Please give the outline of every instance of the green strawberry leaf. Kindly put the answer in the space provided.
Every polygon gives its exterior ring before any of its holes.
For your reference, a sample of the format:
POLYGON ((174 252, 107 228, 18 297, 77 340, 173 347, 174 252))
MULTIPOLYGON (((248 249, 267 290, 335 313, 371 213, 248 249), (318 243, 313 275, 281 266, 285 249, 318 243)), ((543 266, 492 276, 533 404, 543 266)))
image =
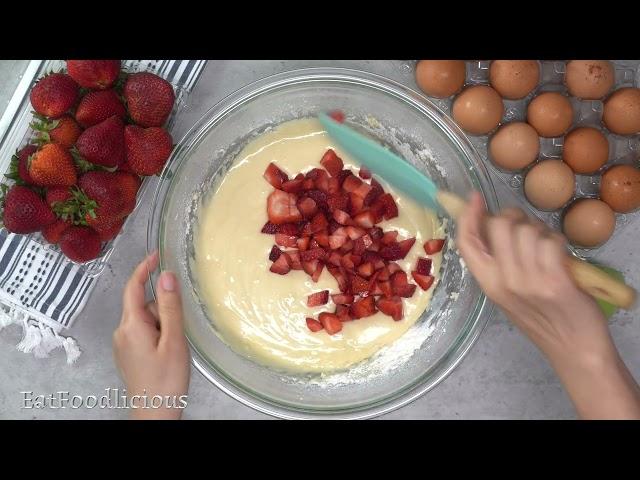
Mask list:
POLYGON ((19 172, 18 166, 19 162, 18 151, 12 155, 11 159, 8 173, 3 174, 5 177, 11 180, 18 185, 26 185, 26 182, 20 177, 19 172))
POLYGON ((75 225, 87 225, 86 216, 88 215, 93 218, 97 218, 95 211, 98 207, 97 201, 91 199, 81 190, 78 187, 74 186, 70 188, 71 197, 63 202, 56 202, 52 204, 52 209, 57 216, 66 221, 70 221, 75 225))

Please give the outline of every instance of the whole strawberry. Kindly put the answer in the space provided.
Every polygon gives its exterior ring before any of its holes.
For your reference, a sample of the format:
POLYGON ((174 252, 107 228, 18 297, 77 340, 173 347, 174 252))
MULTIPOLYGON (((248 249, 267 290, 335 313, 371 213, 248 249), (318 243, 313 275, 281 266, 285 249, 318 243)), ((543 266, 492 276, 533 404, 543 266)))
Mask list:
POLYGON ((57 118, 61 116, 73 106, 78 98, 79 88, 75 81, 68 75, 61 73, 54 73, 41 78, 32 89, 30 95, 31 104, 36 112, 50 118, 57 118))
POLYGON ((97 207, 90 216, 93 217, 120 219, 132 212, 135 206, 137 189, 139 185, 139 181, 135 175, 124 172, 117 172, 91 171, 82 175, 79 180, 79 186, 86 196, 97 203, 97 207))
POLYGON ((71 148, 75 143, 82 132, 81 128, 71 115, 66 115, 54 120, 50 120, 45 117, 38 115, 39 119, 33 121, 30 125, 36 131, 38 136, 37 141, 40 143, 48 143, 50 142, 58 144, 66 148, 71 148))
POLYGON ((115 115, 124 120, 126 116, 126 111, 124 106, 117 93, 113 89, 91 92, 83 96, 78 105, 75 115, 76 120, 85 128, 95 125, 102 122, 112 116, 115 115))
POLYGON ((62 186, 70 186, 75 184, 77 180, 76 170, 73 162, 73 158, 66 148, 54 143, 50 143, 44 145, 30 157, 29 166, 29 173, 35 185, 47 187, 62 186))
POLYGON ((68 200, 72 197, 72 193, 68 187, 51 187, 46 190, 45 196, 45 200, 48 205, 52 208, 54 208, 55 204, 64 202, 68 200))
POLYGON ((83 158, 92 163, 108 167, 114 167, 120 165, 124 160, 125 155, 124 146, 124 126, 122 121, 118 116, 114 115, 98 124, 88 128, 81 134, 76 143, 76 147, 79 153, 83 158))
POLYGON ((71 224, 67 221, 60 219, 58 219, 53 223, 44 227, 41 231, 42 236, 51 244, 56 244, 60 241, 62 234, 71 224))
POLYGON ((33 233, 54 222, 57 219, 51 209, 45 203, 40 196, 28 187, 15 185, 9 189, 4 199, 3 216, 2 220, 5 227, 8 231, 18 234, 22 234, 33 233))
POLYGON ((110 88, 116 80, 119 74, 121 64, 120 60, 67 60, 67 70, 70 76, 81 86, 85 88, 96 89, 100 90, 110 88))
POLYGON ((159 173, 165 164, 171 153, 173 145, 171 136, 162 127, 155 127, 143 128, 132 125, 127 125, 124 133, 125 141, 125 162, 131 171, 139 175, 153 175, 159 173))
POLYGON ((132 120, 137 124, 144 127, 161 126, 165 123, 171 112, 175 101, 175 94, 173 88, 169 82, 154 74, 146 72, 140 72, 129 76, 124 86, 123 92, 129 114, 132 120))
POLYGON ((125 220, 124 218, 99 217, 95 219, 88 217, 87 222, 98 234, 101 241, 105 242, 111 240, 116 237, 121 230, 125 220))
POLYGON ((37 151, 37 146, 30 144, 17 151, 17 170, 18 176, 24 183, 29 184, 34 184, 33 180, 29 174, 28 167, 28 161, 30 156, 37 151))
POLYGON ((64 230, 59 241, 60 248, 67 257, 75 262, 82 263, 95 259, 99 255, 101 248, 101 242, 98 233, 89 227, 81 226, 70 226, 64 230))

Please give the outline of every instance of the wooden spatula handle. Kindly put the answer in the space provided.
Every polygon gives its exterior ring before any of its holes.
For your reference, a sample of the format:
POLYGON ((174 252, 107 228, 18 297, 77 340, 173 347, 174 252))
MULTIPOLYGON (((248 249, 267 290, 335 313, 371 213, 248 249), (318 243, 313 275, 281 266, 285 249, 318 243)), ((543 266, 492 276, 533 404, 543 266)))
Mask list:
MULTIPOLYGON (((636 291, 632 288, 624 283, 614 278, 595 266, 587 262, 581 260, 571 255, 568 255, 569 268, 574 280, 579 287, 592 296, 605 301, 620 308, 629 309, 634 304, 636 296, 636 291)), ((455 221, 464 210, 465 206, 464 200, 451 192, 439 191, 437 195, 438 202, 455 221)))

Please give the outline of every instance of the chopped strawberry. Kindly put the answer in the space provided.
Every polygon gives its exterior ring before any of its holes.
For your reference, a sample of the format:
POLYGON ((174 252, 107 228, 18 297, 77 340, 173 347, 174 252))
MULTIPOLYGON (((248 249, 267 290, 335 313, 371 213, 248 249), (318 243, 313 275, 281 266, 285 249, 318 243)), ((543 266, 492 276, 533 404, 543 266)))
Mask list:
POLYGON ((350 218, 349 214, 344 211, 339 209, 335 209, 333 212, 333 217, 337 223, 341 224, 342 225, 349 225, 351 221, 351 216, 350 218))
MULTIPOLYGON (((393 289, 390 281, 378 281, 378 286, 385 297, 391 297, 393 294, 393 289)), ((380 278, 381 274, 378 278, 379 280, 380 278)))
POLYGON ((375 240, 367 249, 369 251, 375 252, 379 252, 380 248, 381 248, 379 240, 375 240))
POLYGON ((364 199, 352 191, 349 195, 350 203, 349 201, 350 206, 349 213, 353 216, 361 212, 364 204, 364 199))
POLYGON ((388 231, 384 233, 381 239, 381 243, 384 245, 389 245, 394 244, 397 242, 398 232, 394 230, 392 231, 388 231))
POLYGON ((314 189, 309 190, 304 193, 307 197, 311 198, 315 201, 318 208, 322 210, 328 210, 327 201, 328 197, 326 193, 320 190, 314 189))
POLYGON ((326 200, 327 206, 332 211, 337 210, 348 211, 350 204, 350 200, 349 195, 343 192, 339 192, 330 194, 326 200))
POLYGON ((327 170, 332 177, 336 177, 340 172, 343 168, 344 165, 342 160, 337 155, 334 150, 328 149, 325 153, 320 161, 321 165, 327 170))
POLYGON ((325 171, 321 170, 320 169, 318 174, 314 180, 314 184, 316 188, 324 192, 328 192, 329 188, 329 176, 325 171))
POLYGON ((297 247, 299 251, 303 251, 307 250, 309 245, 310 239, 309 237, 305 237, 301 238, 297 238, 297 247))
POLYGON ((340 254, 334 251, 330 254, 328 259, 327 262, 331 264, 336 266, 340 266, 342 257, 340 254))
POLYGON ((348 305, 352 304, 354 300, 354 296, 353 295, 345 294, 333 294, 335 295, 331 295, 331 297, 333 301, 336 305, 348 305))
POLYGON ((289 263, 292 270, 302 270, 303 268, 301 263, 301 259, 300 254, 298 251, 294 250, 293 251, 289 251, 285 253, 288 255, 290 261, 289 263))
POLYGON ((367 262, 359 265, 357 270, 359 275, 363 277, 368 278, 374 273, 374 267, 372 263, 371 262, 367 262))
POLYGON ((273 234, 278 233, 278 225, 274 224, 270 222, 268 222, 261 228, 261 233, 269 234, 273 234))
POLYGON ((363 179, 370 179, 371 177, 371 171, 365 167, 361 167, 358 173, 359 176, 363 179))
POLYGON ((377 310, 375 304, 375 300, 373 296, 369 296, 358 301, 352 304, 350 308, 350 312, 353 317, 357 319, 367 317, 375 314, 377 310))
POLYGON ((313 260, 324 260, 327 255, 323 248, 311 248, 307 250, 300 253, 302 262, 309 262, 313 260))
POLYGON ((314 180, 312 179, 305 179, 303 182, 303 190, 307 191, 315 188, 314 180))
POLYGON ((298 193, 302 191, 303 187, 304 179, 294 179, 287 181, 283 182, 281 189, 286 192, 291 193, 298 193))
POLYGON ((382 239, 382 238, 384 234, 383 230, 379 227, 372 227, 369 231, 369 235, 373 241, 382 239))
POLYGON ((364 183, 359 178, 353 175, 349 175, 351 176, 346 177, 342 185, 343 190, 350 193, 354 192, 364 183))
POLYGON ((349 287, 349 282, 345 272, 342 268, 338 267, 329 266, 327 267, 329 271, 336 280, 338 284, 338 287, 341 292, 347 292, 349 287))
POLYGON ((354 222, 361 227, 367 229, 373 227, 375 223, 375 217, 371 211, 365 211, 358 214, 354 217, 354 222))
POLYGON ((329 112, 328 116, 338 123, 343 123, 345 119, 345 115, 342 111, 338 110, 332 110, 334 111, 329 112))
POLYGON ((358 239, 366 234, 366 231, 360 228, 352 226, 347 226, 345 229, 346 233, 352 241, 353 240, 358 239))
POLYGON ((406 284, 408 285, 401 286, 394 290, 397 295, 401 297, 408 298, 412 297, 414 294, 416 289, 416 285, 412 284, 406 284))
POLYGON ((339 179, 336 177, 331 177, 328 182, 328 186, 327 190, 329 194, 335 194, 339 192, 341 188, 339 179))
POLYGON ((302 253, 301 255, 301 261, 303 269, 309 276, 312 276, 315 272, 317 268, 320 263, 320 261, 316 259, 308 261, 305 261, 302 257, 302 253))
POLYGON ((338 173, 337 177, 339 181, 341 187, 342 186, 346 178, 350 177, 348 176, 353 176, 353 174, 350 170, 346 169, 338 173))
POLYGON ((363 262, 369 262, 374 263, 381 259, 381 257, 375 252, 370 251, 366 250, 362 255, 363 262))
POLYGON ((297 238, 298 237, 285 235, 286 234, 277 233, 275 236, 275 243, 281 246, 291 248, 295 248, 297 245, 297 238))
POLYGON ((329 235, 326 230, 324 230, 315 234, 314 235, 314 239, 318 245, 318 246, 325 247, 329 247, 330 245, 329 239, 329 235))
POLYGON ((398 271, 401 271, 402 269, 398 264, 394 262, 390 262, 389 264, 388 262, 387 269, 388 269, 390 274, 392 274, 398 271))
POLYGON ((368 234, 366 234, 354 240, 354 253, 358 255, 363 255, 367 248, 371 246, 373 242, 368 234))
POLYGON ((387 220, 397 217, 399 213, 397 205, 391 194, 387 193, 380 196, 381 201, 384 203, 385 207, 384 218, 387 220))
POLYGON ((402 251, 398 243, 393 244, 384 246, 380 249, 379 253, 382 258, 388 261, 398 260, 403 258, 402 251))
POLYGON ((408 253, 414 244, 415 242, 415 238, 409 238, 398 243, 398 245, 401 251, 402 257, 400 258, 405 258, 408 253))
POLYGON ((269 259, 270 261, 275 262, 280 256, 282 252, 276 245, 273 245, 269 255, 269 259))
POLYGON ((305 178, 307 179, 311 179, 315 181, 321 174, 322 171, 322 174, 326 175, 326 172, 319 168, 313 168, 305 174, 305 178))
POLYGON ((340 249, 340 252, 344 254, 348 253, 349 252, 353 249, 354 243, 352 240, 348 239, 347 240, 344 244, 340 249))
POLYGON ((384 192, 382 186, 374 179, 372 179, 370 184, 371 188, 368 193, 364 199, 364 206, 368 206, 375 202, 384 192))
POLYGON ((318 212, 313 218, 311 222, 311 226, 310 228, 312 234, 327 229, 329 223, 326 217, 322 212, 318 212))
POLYGON ((391 283, 395 294, 401 297, 410 298, 414 293, 417 285, 409 284, 408 282, 406 273, 403 271, 398 271, 391 276, 391 283))
POLYGON ((402 320, 403 315, 403 309, 402 300, 398 297, 395 296, 390 298, 384 297, 379 298, 377 302, 377 308, 382 312, 387 315, 392 317, 396 321, 402 320))
POLYGON ((277 226, 277 233, 282 234, 289 236, 298 236, 298 228, 297 224, 293 223, 286 223, 277 226))
POLYGON ((289 263, 285 254, 281 254, 277 260, 270 266, 270 271, 277 274, 284 275, 288 273, 291 269, 289 263))
POLYGON ((432 239, 427 241, 424 245, 424 249, 427 254, 432 255, 441 251, 443 248, 445 241, 444 239, 432 239))
POLYGON ((348 239, 346 231, 344 228, 339 228, 329 237, 330 249, 335 250, 343 246, 348 239))
POLYGON ((315 270, 311 276, 313 282, 317 283, 318 282, 322 272, 324 268, 324 263, 320 262, 318 262, 318 263, 315 270))
POLYGON ((418 259, 415 271, 419 274, 422 275, 430 275, 432 264, 432 260, 430 259, 424 258, 422 257, 418 259))
POLYGON ((338 317, 334 314, 327 312, 322 312, 319 316, 320 322, 329 335, 332 335, 342 330, 342 323, 338 317))
POLYGON ((361 263, 361 257, 357 255, 351 254, 353 253, 348 253, 342 257, 341 261, 341 265, 347 270, 354 271, 357 266, 361 263))
POLYGON ((343 227, 344 226, 338 223, 337 223, 333 218, 329 220, 329 225, 328 230, 330 234, 333 234, 338 229, 343 227))
POLYGON ((412 275, 417 284, 425 291, 429 289, 432 285, 434 281, 434 277, 430 275, 425 275, 413 270, 412 275))
POLYGON ((322 325, 319 321, 312 318, 306 318, 306 323, 308 328, 313 332, 317 332, 323 329, 322 325))
POLYGON ((351 193, 355 193, 357 195, 362 198, 364 205, 364 200, 368 195, 372 187, 363 181, 362 184, 353 192, 351 193))
POLYGON ((353 294, 358 294, 364 296, 368 295, 369 287, 369 282, 361 277, 357 275, 351 275, 351 290, 353 294))
POLYGON ((328 303, 329 293, 328 289, 323 291, 317 292, 310 294, 307 298, 307 307, 314 307, 324 305, 328 303))
POLYGON ((280 190, 275 190, 268 196, 267 203, 267 211, 270 222, 278 225, 283 223, 296 222, 302 220, 302 216, 296 205, 296 196, 293 194, 284 192, 280 190))
POLYGON ((350 310, 348 306, 344 305, 337 305, 335 311, 335 315, 339 318, 341 322, 344 322, 353 320, 353 319, 350 315, 349 310, 350 310))
POLYGON ((263 176, 274 188, 279 189, 282 187, 282 183, 288 181, 288 177, 286 173, 281 170, 278 166, 273 163, 270 163, 264 173, 263 176))

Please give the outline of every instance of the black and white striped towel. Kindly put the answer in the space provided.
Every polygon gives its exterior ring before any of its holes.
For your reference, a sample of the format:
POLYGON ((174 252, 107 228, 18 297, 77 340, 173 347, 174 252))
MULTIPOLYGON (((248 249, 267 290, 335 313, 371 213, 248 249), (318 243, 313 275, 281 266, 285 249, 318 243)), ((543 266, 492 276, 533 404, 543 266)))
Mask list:
MULTIPOLYGON (((38 357, 46 357, 53 348, 63 347, 67 353, 67 359, 71 364, 81 352, 74 340, 60 335, 62 330, 71 326, 84 307, 97 281, 97 277, 85 268, 74 264, 56 250, 48 248, 31 236, 12 234, 0 228, 0 329, 12 323, 23 324, 24 336, 18 347, 22 351, 34 353, 38 357)), ((151 71, 166 79, 187 94, 193 89, 207 62, 203 60, 126 60, 123 66, 132 71, 151 71)), ((26 130, 28 125, 17 126, 26 130)))

